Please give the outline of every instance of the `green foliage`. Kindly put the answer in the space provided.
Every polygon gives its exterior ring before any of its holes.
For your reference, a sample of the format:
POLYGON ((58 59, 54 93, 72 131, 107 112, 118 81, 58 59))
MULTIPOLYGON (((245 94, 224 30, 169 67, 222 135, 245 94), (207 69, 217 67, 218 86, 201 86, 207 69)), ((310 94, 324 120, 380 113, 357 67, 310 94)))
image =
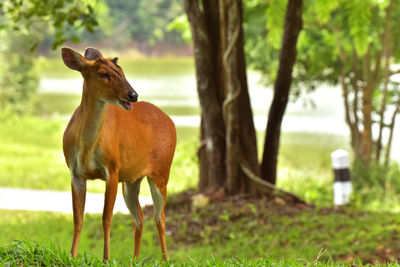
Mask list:
POLYGON ((287 1, 277 0, 271 0, 266 10, 266 14, 265 14, 267 22, 266 27, 268 30, 268 42, 270 42, 273 49, 280 49, 281 45, 281 42, 283 31, 287 1))
MULTIPOLYGON (((73 35, 69 37, 68 32, 72 29, 79 28, 83 28, 91 33, 97 24, 95 17, 96 14, 93 7, 97 1, 93 0, 75 1, 53 0, 35 0, 21 1, 5 0, 0 3, 0 11, 2 15, 0 21, 0 29, 24 33, 29 33, 36 24, 44 22, 54 27, 55 31, 55 39, 53 43, 53 48, 57 47, 69 39, 73 41, 78 41, 77 37, 73 35)), ((35 49, 39 43, 38 40, 31 45, 31 50, 35 49)))
MULTIPOLYGON (((359 0, 355 1, 337 0, 333 1, 315 0, 305 0, 303 11, 303 29, 300 34, 297 46, 298 52, 294 72, 294 94, 298 96, 300 87, 312 89, 322 82, 337 84, 342 65, 339 58, 339 46, 341 46, 349 61, 352 57, 354 49, 360 58, 366 53, 368 46, 372 47, 371 55, 382 47, 379 38, 384 28, 385 20, 384 8, 388 5, 388 0, 383 1, 359 0)), ((246 0, 244 18, 246 38, 246 49, 249 65, 262 72, 267 83, 274 82, 278 66, 279 51, 281 43, 285 6, 285 1, 272 1, 246 0)), ((394 55, 400 55, 400 46, 396 45, 400 37, 398 27, 393 27, 393 35, 395 51, 394 55)), ((395 19, 400 13, 398 5, 393 11, 393 25, 396 25, 395 19)), ((371 60, 370 65, 375 63, 371 60)), ((350 69, 351 65, 346 67, 350 69)))
MULTIPOLYGON (((344 14, 346 18, 346 22, 347 26, 350 30, 350 36, 353 40, 356 52, 359 56, 363 56, 367 51, 368 45, 372 42, 371 33, 370 29, 371 29, 372 18, 371 13, 372 8, 373 8, 371 0, 357 0, 353 1, 341 1, 340 5, 343 5, 344 10, 344 14)), ((344 26, 343 24, 338 27, 344 26)), ((376 23, 376 21, 373 22, 376 23)))
MULTIPOLYGON (((183 15, 183 8, 180 0, 156 0, 151 2, 151 4, 145 0, 129 1, 131 0, 106 0, 109 10, 109 15, 112 19, 113 31, 112 35, 115 39, 114 45, 124 45, 134 40, 143 51, 151 47, 158 43, 168 41, 166 42, 177 43, 183 42, 180 36, 177 32, 169 32, 167 25, 177 17, 183 15)), ((99 28, 103 27, 101 24, 99 28)))
POLYGON ((337 8, 339 4, 339 0, 326 1, 324 0, 318 0, 314 1, 313 5, 315 9, 315 12, 319 21, 323 24, 327 23, 329 20, 331 16, 331 12, 337 8))
POLYGON ((313 203, 320 207, 332 206, 333 200, 333 173, 331 165, 330 153, 339 147, 346 148, 348 140, 339 135, 310 133, 283 133, 281 139, 281 145, 278 162, 278 167, 280 179, 277 182, 277 186, 295 194, 308 203, 313 203))
POLYGON ((53 50, 69 39, 75 42, 79 42, 79 38, 75 35, 73 30, 81 28, 91 32, 97 24, 95 17, 96 14, 93 8, 97 2, 96 0, 73 1, 55 0, 33 0, 21 1, 5 0, 0 2, 0 36, 4 41, 0 47, 0 58, 2 62, 0 69, 0 112, 9 107, 19 113, 30 111, 31 99, 37 89, 39 80, 35 71, 35 62, 36 56, 34 52, 37 47, 44 39, 47 33, 53 32, 54 36, 52 44, 53 50))
POLYGON ((361 208, 366 205, 368 205, 369 209, 378 210, 382 209, 384 207, 391 207, 390 210, 395 211, 400 210, 399 200, 400 192, 400 188, 398 187, 400 174, 400 167, 398 163, 394 163, 390 166, 388 168, 372 163, 367 170, 364 165, 359 162, 357 160, 353 166, 351 174, 354 188, 356 192, 354 199, 354 205, 361 208))
POLYGON ((31 110, 30 100, 36 91, 39 83, 35 66, 35 63, 30 52, 24 49, 24 45, 27 38, 24 36, 12 36, 10 33, 8 36, 0 32, 0 36, 12 37, 6 47, 0 48, 0 60, 3 64, 0 67, 0 110, 11 109, 15 112, 23 113, 31 110))
POLYGON ((167 28, 169 32, 170 31, 175 31, 180 33, 183 39, 186 43, 190 43, 192 40, 190 28, 186 15, 182 15, 177 17, 173 20, 173 21, 169 23, 167 28))

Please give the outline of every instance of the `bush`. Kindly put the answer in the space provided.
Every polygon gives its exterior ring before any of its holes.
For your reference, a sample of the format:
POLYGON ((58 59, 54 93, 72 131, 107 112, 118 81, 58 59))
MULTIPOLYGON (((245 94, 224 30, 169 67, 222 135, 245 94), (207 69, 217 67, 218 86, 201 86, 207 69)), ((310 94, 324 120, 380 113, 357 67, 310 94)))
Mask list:
POLYGON ((366 208, 372 210, 379 210, 383 209, 392 211, 396 211, 400 210, 400 188, 398 185, 400 181, 400 167, 398 163, 394 162, 389 167, 385 167, 373 163, 367 168, 362 164, 358 162, 355 162, 351 173, 354 190, 354 203, 357 208, 366 208))
POLYGON ((29 112, 31 108, 31 101, 32 97, 38 88, 39 82, 39 78, 35 67, 34 56, 23 44, 29 43, 24 36, 11 36, 0 36, 6 40, 10 40, 8 44, 0 48, 0 59, 2 63, 0 67, 0 110, 11 109, 19 114, 29 112))

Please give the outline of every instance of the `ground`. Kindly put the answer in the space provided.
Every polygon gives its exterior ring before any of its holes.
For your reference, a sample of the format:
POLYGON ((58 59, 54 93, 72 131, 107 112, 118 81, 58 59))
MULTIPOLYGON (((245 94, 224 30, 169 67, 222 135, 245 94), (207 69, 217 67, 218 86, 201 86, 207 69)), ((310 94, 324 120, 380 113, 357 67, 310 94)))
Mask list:
MULTIPOLYGON (((210 252, 222 257, 253 258, 269 257, 278 258, 329 261, 348 263, 360 261, 365 264, 369 263, 374 264, 399 260, 400 255, 399 216, 391 213, 368 212, 356 211, 350 207, 334 208, 322 208, 318 209, 311 205, 289 203, 281 197, 256 199, 249 197, 241 197, 221 198, 201 208, 194 208, 191 204, 191 199, 194 193, 190 191, 179 195, 170 200, 166 208, 167 222, 167 229, 172 239, 169 243, 170 250, 179 250, 183 247, 190 248, 201 246, 210 246, 210 252)), ((146 217, 151 215, 150 207, 145 210, 146 217)))
MULTIPOLYGON (((339 208, 317 208, 310 205, 289 203, 282 198, 258 199, 247 197, 218 197, 203 207, 194 207, 191 200, 196 193, 191 190, 181 194, 171 196, 168 200, 166 208, 166 238, 171 263, 197 262, 218 259, 238 262, 263 261, 272 259, 275 263, 282 262, 281 266, 287 266, 282 261, 296 262, 294 266, 313 263, 342 264, 374 264, 399 261, 400 249, 400 238, 399 233, 400 217, 396 214, 388 212, 380 212, 360 211, 351 206, 339 208)), ((44 245, 51 257, 54 246, 62 252, 62 258, 67 260, 72 234, 72 214, 30 211, 12 211, 0 210, 0 217, 5 219, 0 221, 0 252, 14 240, 27 240, 29 245, 17 244, 18 248, 26 246, 28 251, 41 249, 29 244, 33 241, 44 245)), ((133 234, 130 215, 117 213, 113 217, 111 233, 111 258, 117 261, 129 262, 133 254, 133 234)), ((101 223, 101 214, 85 214, 84 225, 80 241, 79 256, 82 260, 90 256, 101 260, 103 243, 101 223)), ((161 255, 156 231, 152 218, 152 207, 146 207, 144 211, 145 216, 140 259, 146 262, 159 259, 161 255)))

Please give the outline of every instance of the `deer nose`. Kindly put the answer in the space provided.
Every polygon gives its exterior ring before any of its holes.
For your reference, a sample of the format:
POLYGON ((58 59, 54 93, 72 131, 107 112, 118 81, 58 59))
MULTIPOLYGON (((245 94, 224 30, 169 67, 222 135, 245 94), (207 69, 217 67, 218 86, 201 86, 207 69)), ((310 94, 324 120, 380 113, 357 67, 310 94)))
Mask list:
POLYGON ((128 91, 127 98, 130 102, 137 102, 138 96, 138 94, 134 91, 130 91, 129 93, 128 91))

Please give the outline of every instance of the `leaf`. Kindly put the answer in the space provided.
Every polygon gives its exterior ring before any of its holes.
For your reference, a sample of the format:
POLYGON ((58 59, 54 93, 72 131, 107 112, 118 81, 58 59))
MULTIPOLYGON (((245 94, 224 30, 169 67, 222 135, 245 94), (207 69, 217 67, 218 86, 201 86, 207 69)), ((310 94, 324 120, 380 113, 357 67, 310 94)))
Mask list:
POLYGON ((77 36, 73 36, 71 39, 71 41, 75 43, 79 43, 80 42, 80 38, 77 36))
POLYGON ((276 49, 280 48, 283 31, 283 29, 287 0, 271 0, 266 12, 267 20, 266 27, 268 30, 268 39, 271 43, 272 46, 276 49))
POLYGON ((327 23, 330 18, 331 14, 331 12, 339 6, 339 1, 337 0, 331 0, 327 1, 325 0, 316 0, 315 5, 315 9, 317 16, 318 20, 323 24, 327 23))
POLYGON ((35 51, 39 44, 39 42, 35 42, 29 49, 30 53, 31 52, 35 51))
POLYGON ((372 8, 370 0, 355 0, 353 1, 345 1, 344 6, 345 4, 346 13, 348 18, 347 22, 350 29, 350 34, 353 40, 354 45, 358 55, 363 56, 367 51, 370 42, 369 37, 369 27, 371 23, 371 16, 372 18, 371 10, 372 8))

